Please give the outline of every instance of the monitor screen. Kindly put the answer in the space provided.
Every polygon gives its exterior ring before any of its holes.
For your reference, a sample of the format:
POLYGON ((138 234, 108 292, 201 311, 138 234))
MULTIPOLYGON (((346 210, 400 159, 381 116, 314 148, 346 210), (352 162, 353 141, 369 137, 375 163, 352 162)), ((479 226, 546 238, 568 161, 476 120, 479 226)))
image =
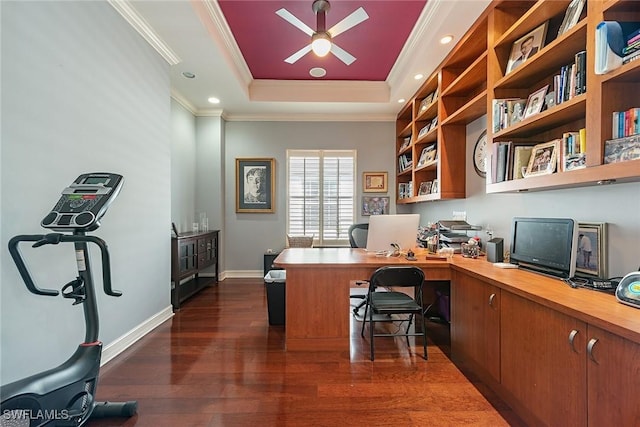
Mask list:
POLYGON ((370 217, 367 241, 366 250, 376 252, 393 250, 392 243, 396 244, 404 251, 411 249, 416 247, 417 234, 420 220, 420 214, 398 214, 396 215, 376 215, 370 217))
POLYGON ((571 219, 553 218, 529 218, 515 217, 512 222, 510 256, 511 262, 530 269, 559 277, 570 278, 575 275, 575 259, 577 239, 577 222, 571 219))

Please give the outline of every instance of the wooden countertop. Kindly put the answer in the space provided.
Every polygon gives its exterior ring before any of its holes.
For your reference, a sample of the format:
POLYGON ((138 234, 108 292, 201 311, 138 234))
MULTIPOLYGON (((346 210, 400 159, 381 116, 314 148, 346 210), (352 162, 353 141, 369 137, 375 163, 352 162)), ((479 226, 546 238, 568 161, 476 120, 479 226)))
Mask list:
POLYGON ((426 260, 426 249, 416 249, 416 261, 408 261, 403 257, 387 257, 368 254, 362 249, 340 248, 289 248, 281 252, 274 262, 276 266, 284 268, 315 268, 319 266, 333 268, 351 268, 355 265, 374 268, 386 265, 415 265, 426 270, 428 277, 430 269, 434 271, 437 280, 443 280, 443 270, 459 271, 515 294, 626 338, 640 344, 640 310, 620 303, 616 299, 612 294, 581 288, 572 288, 560 280, 521 269, 501 269, 494 266, 483 257, 471 259, 458 255, 446 260, 426 260))

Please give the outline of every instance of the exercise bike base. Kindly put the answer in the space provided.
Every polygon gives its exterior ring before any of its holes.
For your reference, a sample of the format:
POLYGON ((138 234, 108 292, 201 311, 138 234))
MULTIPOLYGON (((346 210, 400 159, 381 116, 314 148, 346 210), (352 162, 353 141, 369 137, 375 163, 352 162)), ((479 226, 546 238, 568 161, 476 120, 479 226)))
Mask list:
POLYGON ((137 401, 130 401, 126 402, 96 402, 93 410, 90 416, 90 419, 121 417, 130 417, 136 414, 137 410, 137 401))

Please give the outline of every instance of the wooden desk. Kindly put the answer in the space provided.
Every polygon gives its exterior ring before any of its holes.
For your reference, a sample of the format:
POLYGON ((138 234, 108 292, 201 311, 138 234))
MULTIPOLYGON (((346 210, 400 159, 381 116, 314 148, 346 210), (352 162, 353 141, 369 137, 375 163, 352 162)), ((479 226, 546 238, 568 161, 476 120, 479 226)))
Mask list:
POLYGON ((349 351, 350 327, 350 281, 368 279, 377 268, 387 265, 416 265, 425 271, 426 280, 450 280, 451 275, 449 262, 441 260, 429 261, 425 259, 426 252, 417 253, 418 261, 408 261, 403 257, 385 257, 368 254, 362 249, 342 248, 290 248, 284 250, 274 261, 275 265, 286 269, 286 350, 320 350, 335 349, 349 351))

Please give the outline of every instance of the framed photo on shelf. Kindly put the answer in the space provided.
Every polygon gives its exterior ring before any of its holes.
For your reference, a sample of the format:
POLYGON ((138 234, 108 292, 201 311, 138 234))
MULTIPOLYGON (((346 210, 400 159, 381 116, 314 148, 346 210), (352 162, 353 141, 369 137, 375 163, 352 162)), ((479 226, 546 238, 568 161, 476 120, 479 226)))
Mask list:
POLYGON ((421 155, 417 166, 419 167, 424 166, 435 161, 437 153, 435 143, 422 149, 421 155))
POLYGON ((389 209, 390 197, 380 197, 362 196, 362 209, 361 213, 363 216, 378 215, 384 215, 389 213, 389 209))
POLYGON ((558 36, 562 35, 576 25, 581 15, 587 0, 572 0, 568 6, 563 20, 561 25, 558 31, 558 36))
POLYGON ((418 194, 419 196, 431 194, 431 189, 432 181, 426 181, 420 183, 418 194))
POLYGON ((529 95, 525 109, 523 120, 537 114, 541 111, 543 106, 546 93, 550 85, 546 85, 546 86, 529 95))
POLYGON ((505 75, 508 74, 538 52, 544 45, 548 25, 548 21, 545 22, 530 32, 514 42, 511 51, 507 65, 505 75))
POLYGON ((363 192, 369 192, 386 193, 388 190, 388 172, 363 172, 363 192))
POLYGON ((578 225, 578 241, 576 259, 576 269, 577 275, 606 279, 608 278, 607 253, 607 223, 601 222, 580 222, 578 225))
POLYGON ((527 177, 539 175, 551 174, 555 172, 557 164, 558 140, 554 140, 552 141, 535 145, 532 151, 527 169, 526 176, 527 177))
POLYGON ((432 182, 431 187, 431 193, 439 193, 439 183, 438 179, 434 179, 432 182))
POLYGON ((275 159, 271 158, 236 158, 236 213, 273 213, 275 209, 275 159))

